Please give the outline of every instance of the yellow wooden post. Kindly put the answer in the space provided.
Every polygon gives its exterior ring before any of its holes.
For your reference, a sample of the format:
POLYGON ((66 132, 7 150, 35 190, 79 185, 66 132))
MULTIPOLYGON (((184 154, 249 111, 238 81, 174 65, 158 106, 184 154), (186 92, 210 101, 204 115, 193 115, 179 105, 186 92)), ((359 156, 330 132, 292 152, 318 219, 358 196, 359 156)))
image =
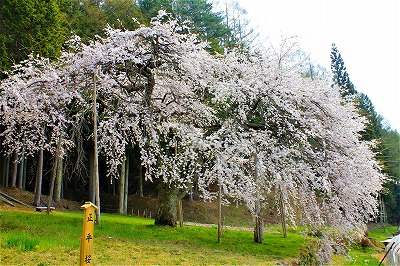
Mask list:
POLYGON ((92 264, 93 256, 93 237, 94 225, 95 211, 99 208, 91 202, 84 202, 86 203, 79 208, 84 209, 83 226, 83 230, 81 239, 80 258, 80 265, 85 265, 92 264))

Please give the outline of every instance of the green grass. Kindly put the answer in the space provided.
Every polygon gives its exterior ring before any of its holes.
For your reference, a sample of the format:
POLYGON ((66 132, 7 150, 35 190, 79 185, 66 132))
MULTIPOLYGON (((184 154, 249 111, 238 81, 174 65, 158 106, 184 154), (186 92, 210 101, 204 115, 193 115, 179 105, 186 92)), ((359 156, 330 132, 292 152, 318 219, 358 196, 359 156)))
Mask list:
POLYGON ((368 237, 376 239, 378 241, 382 241, 392 237, 394 233, 398 231, 396 226, 388 226, 388 227, 376 229, 370 230, 369 233, 368 237))
MULTIPOLYGON (((255 265, 275 265, 279 263, 293 264, 298 261, 301 246, 310 239, 289 229, 288 238, 283 238, 279 226, 266 227, 265 242, 261 244, 253 243, 253 233, 248 231, 224 230, 221 244, 217 244, 217 227, 187 226, 173 228, 169 227, 155 226, 154 219, 106 214, 102 214, 102 225, 95 225, 94 236, 94 258, 93 263, 97 265, 155 265, 236 265, 240 264, 255 265)), ((1 258, 0 265, 75 265, 79 263, 79 249, 83 216, 83 212, 52 212, 49 216, 44 213, 26 212, 0 211, 0 250, 1 258)), ((359 249, 352 251, 348 257, 335 257, 335 260, 345 265, 365 265, 363 264, 351 264, 356 261, 374 260, 370 255, 377 251, 364 251, 359 249), (351 256, 359 256, 359 251, 364 257, 360 259, 351 256)), ((379 232, 370 232, 378 236, 379 232)))
POLYGON ((18 247, 21 251, 25 251, 32 250, 36 247, 38 247, 39 241, 36 237, 27 236, 23 234, 15 234, 10 236, 6 239, 5 247, 18 247))
POLYGON ((379 264, 384 255, 384 245, 379 241, 382 241, 392 237, 393 233, 397 232, 397 226, 388 226, 388 227, 370 230, 368 232, 368 238, 375 240, 375 241, 378 246, 377 248, 369 247, 363 247, 359 245, 352 245, 351 249, 347 256, 341 256, 343 257, 335 256, 334 259, 334 264, 341 265, 366 265, 375 266, 379 264))

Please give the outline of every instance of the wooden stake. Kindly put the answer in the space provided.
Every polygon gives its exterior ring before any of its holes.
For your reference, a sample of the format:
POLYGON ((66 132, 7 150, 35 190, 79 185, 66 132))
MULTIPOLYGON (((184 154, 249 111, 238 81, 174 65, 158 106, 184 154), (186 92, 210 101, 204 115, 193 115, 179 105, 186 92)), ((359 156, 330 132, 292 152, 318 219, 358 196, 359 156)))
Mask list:
POLYGON ((219 185, 218 202, 218 243, 221 243, 222 231, 223 231, 222 224, 222 192, 222 188, 220 184, 219 185))
POLYGON ((99 225, 101 221, 100 212, 100 205, 99 184, 99 180, 98 159, 97 138, 97 104, 96 100, 97 96, 96 85, 96 75, 97 74, 93 73, 93 122, 94 128, 93 132, 94 138, 94 160, 93 167, 95 187, 95 191, 96 207, 97 205, 96 212, 96 221, 99 225))

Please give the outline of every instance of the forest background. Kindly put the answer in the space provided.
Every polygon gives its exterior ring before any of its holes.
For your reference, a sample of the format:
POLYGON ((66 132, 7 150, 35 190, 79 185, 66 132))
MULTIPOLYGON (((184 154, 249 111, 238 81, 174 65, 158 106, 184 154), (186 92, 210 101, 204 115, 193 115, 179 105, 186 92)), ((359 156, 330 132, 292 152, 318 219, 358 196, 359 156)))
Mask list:
MULTIPOLYGON (((24 60, 32 60, 31 54, 43 56, 55 62, 68 47, 64 44, 76 35, 80 37, 82 43, 90 46, 90 41, 108 37, 104 29, 108 26, 130 31, 139 30, 143 25, 148 26, 160 9, 172 14, 181 24, 190 20, 191 32, 198 34, 202 40, 208 42, 206 49, 210 55, 224 54, 225 51, 236 49, 247 55, 262 53, 256 50, 258 42, 257 33, 250 27, 245 11, 236 3, 226 6, 225 12, 215 12, 211 3, 201 0, 181 1, 155 0, 123 1, 119 0, 101 1, 84 0, 80 1, 70 0, 61 1, 51 0, 42 1, 36 0, 0 0, 0 66, 2 82, 1 93, 5 92, 6 80, 14 75, 13 67, 24 60)), ((57 144, 45 151, 36 151, 29 156, 19 150, 9 148, 9 127, 6 109, 7 103, 2 105, 1 114, 3 119, 0 125, 1 148, 0 169, 2 185, 6 187, 15 186, 36 192, 35 205, 41 205, 40 194, 44 193, 54 195, 52 200, 56 202, 62 197, 78 199, 87 198, 95 202, 96 191, 92 190, 95 182, 93 171, 93 142, 92 137, 93 125, 89 117, 79 130, 80 134, 71 136, 72 143, 76 148, 68 152, 63 163, 56 163, 57 144), (39 172, 43 173, 43 180, 38 180, 39 172)), ((381 171, 386 177, 379 197, 380 211, 386 210, 388 222, 395 224, 400 223, 400 194, 398 182, 400 175, 400 135, 388 126, 382 124, 383 118, 376 113, 372 103, 365 94, 358 93, 347 72, 337 46, 333 45, 331 54, 332 64, 332 74, 317 64, 311 64, 307 59, 305 53, 298 49, 293 53, 291 60, 300 60, 302 69, 301 77, 331 83, 339 87, 343 98, 352 97, 359 114, 367 120, 366 128, 359 131, 360 139, 364 141, 375 141, 374 158, 381 167, 381 171)), ((122 178, 110 180, 107 162, 113 159, 106 154, 100 154, 99 167, 100 193, 114 193, 118 190, 121 194, 158 195, 161 199, 163 182, 155 185, 145 176, 149 169, 136 155, 140 153, 140 148, 131 143, 124 165, 115 170, 121 176, 127 176, 126 180, 132 179, 123 186, 122 178), (128 191, 123 194, 120 189, 128 191)), ((178 199, 188 195, 197 199, 203 192, 192 185, 174 192, 178 199)), ((211 180, 208 188, 212 198, 218 194, 218 182, 211 180)), ((252 129, 262 126, 262 116, 258 112, 252 121, 259 124, 252 129)), ((126 212, 125 200, 121 198, 120 211, 126 212)), ((177 148, 171 147, 169 152, 177 154, 177 148)), ((318 146, 318 139, 314 139, 314 146, 318 146)), ((257 209, 257 204, 251 201, 253 208, 257 209)), ((103 116, 100 107, 99 116, 103 116)), ((108 103, 100 102, 100 106, 108 103)), ((239 108, 233 105, 229 108, 239 108)))

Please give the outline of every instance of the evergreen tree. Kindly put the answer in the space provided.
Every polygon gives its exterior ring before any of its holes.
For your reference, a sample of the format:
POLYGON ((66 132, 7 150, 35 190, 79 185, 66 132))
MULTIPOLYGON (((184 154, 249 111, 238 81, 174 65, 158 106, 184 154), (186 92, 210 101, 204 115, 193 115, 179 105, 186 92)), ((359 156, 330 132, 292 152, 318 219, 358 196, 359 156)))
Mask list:
POLYGON ((333 76, 333 82, 332 86, 337 85, 339 86, 340 92, 343 97, 350 95, 353 95, 357 93, 354 87, 354 86, 350 80, 345 65, 344 67, 344 62, 339 51, 338 50, 335 44, 332 44, 330 59, 331 57, 331 68, 333 76))
POLYGON ((114 28, 121 28, 131 30, 137 29, 140 24, 145 24, 145 20, 139 6, 133 1, 107 0, 102 1, 86 0, 58 0, 61 11, 65 13, 67 18, 67 23, 66 27, 72 32, 81 37, 84 42, 91 40, 97 35, 104 36, 104 29, 107 25, 107 24, 114 28))
POLYGON ((172 13, 172 0, 138 0, 138 5, 148 25, 150 22, 151 18, 157 16, 159 10, 163 10, 169 13, 172 13))
POLYGON ((208 41, 210 44, 209 51, 214 52, 223 52, 224 41, 226 37, 230 32, 229 28, 223 23, 224 18, 221 13, 217 12, 213 12, 212 7, 213 9, 213 5, 206 0, 175 0, 173 6, 173 11, 176 17, 182 22, 187 20, 192 22, 193 32, 198 34, 204 40, 208 41))
MULTIPOLYGON (((354 96, 360 114, 366 118, 367 122, 366 128, 361 132, 362 138, 364 140, 368 140, 379 139, 380 135, 381 124, 381 120, 378 116, 370 99, 366 94, 357 92, 353 84, 350 79, 342 58, 342 57, 335 44, 332 44, 331 56, 331 68, 333 76, 332 82, 332 86, 337 85, 342 96, 342 97, 346 98, 348 96, 354 96)), ((375 150, 375 151, 379 151, 379 147, 375 150)))
POLYGON ((8 70, 14 64, 26 59, 30 53, 38 54, 52 59, 60 55, 60 51, 61 47, 64 42, 65 30, 63 26, 65 19, 58 6, 55 0, 0 0, 0 71, 8 70))
POLYGON ((380 131, 381 136, 382 148, 383 166, 383 170, 387 175, 389 177, 387 182, 384 184, 384 188, 383 199, 385 203, 388 219, 389 222, 393 224, 400 224, 400 188, 399 184, 400 178, 400 134, 396 131, 391 130, 390 127, 383 126, 380 131))
POLYGON ((67 23, 66 27, 67 27, 70 33, 73 33, 81 37, 84 42, 88 42, 88 41, 93 39, 95 35, 102 35, 104 27, 107 25, 107 20, 104 14, 98 1, 92 0, 58 0, 59 6, 61 11, 66 14, 67 23))
POLYGON ((258 37, 258 33, 254 33, 256 32, 250 26, 250 21, 246 18, 247 12, 236 0, 230 3, 232 4, 225 3, 224 21, 224 25, 229 28, 229 32, 226 34, 224 42, 225 47, 231 48, 236 46, 245 50, 250 50, 251 47, 254 46, 253 41, 258 37))
POLYGON ((366 94, 357 92, 352 82, 351 82, 342 58, 335 44, 332 44, 331 59, 331 68, 333 75, 333 84, 338 86, 342 97, 355 96, 356 105, 360 115, 364 116, 367 122, 364 130, 360 132, 362 140, 370 141, 376 139, 376 145, 373 149, 375 155, 375 159, 380 163, 382 170, 388 177, 382 191, 382 196, 387 212, 389 223, 400 223, 400 188, 398 184, 400 177, 400 153, 400 139, 399 135, 396 131, 392 131, 389 127, 383 127, 382 122, 383 118, 377 114, 372 102, 366 94))
POLYGON ((359 110, 359 113, 364 116, 367 120, 368 122, 365 129, 364 130, 361 134, 364 140, 368 140, 379 139, 381 136, 380 132, 382 127, 381 123, 382 119, 376 112, 372 102, 367 95, 363 93, 359 93, 358 96, 358 101, 357 106, 359 110))
POLYGON ((140 24, 145 24, 145 19, 138 5, 132 1, 111 0, 103 1, 102 10, 107 19, 107 23, 114 28, 123 28, 129 30, 134 30, 138 28, 140 24))

